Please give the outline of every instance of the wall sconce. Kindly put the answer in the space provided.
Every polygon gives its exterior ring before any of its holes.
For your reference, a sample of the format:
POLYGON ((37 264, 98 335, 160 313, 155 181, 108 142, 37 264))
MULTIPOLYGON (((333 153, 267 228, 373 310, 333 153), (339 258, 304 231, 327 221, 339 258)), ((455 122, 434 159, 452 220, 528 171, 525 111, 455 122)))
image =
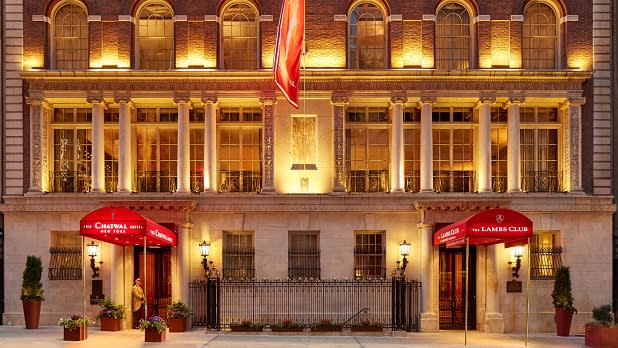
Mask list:
POLYGON ((99 255, 100 246, 99 244, 95 244, 92 240, 91 243, 86 245, 87 249, 87 253, 91 258, 90 262, 90 266, 93 272, 93 273, 92 277, 95 278, 99 276, 99 267, 95 267, 95 257, 99 255))
POLYGON ((206 276, 208 273, 209 268, 207 258, 209 256, 210 250, 210 243, 205 241, 203 241, 199 244, 200 254, 203 258, 202 262, 201 262, 206 276))
POLYGON ((523 246, 514 246, 516 247, 511 247, 511 250, 512 256, 516 258, 515 262, 509 261, 508 264, 511 265, 514 263, 516 265, 511 267, 512 272, 512 276, 515 278, 519 278, 519 274, 518 273, 521 267, 521 258, 523 255, 523 246))
POLYGON ((403 257, 402 262, 402 266, 401 268, 402 272, 406 272, 405 271, 408 261, 406 257, 409 255, 410 249, 410 244, 405 241, 407 240, 405 240, 400 244, 399 249, 399 251, 402 257, 403 257))

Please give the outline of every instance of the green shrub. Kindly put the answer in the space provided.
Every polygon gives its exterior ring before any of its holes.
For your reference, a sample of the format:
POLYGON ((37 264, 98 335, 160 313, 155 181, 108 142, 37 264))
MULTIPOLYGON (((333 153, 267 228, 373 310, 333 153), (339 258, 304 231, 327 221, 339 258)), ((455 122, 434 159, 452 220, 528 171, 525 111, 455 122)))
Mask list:
POLYGON ((34 256, 28 256, 25 269, 23 273, 23 278, 21 292, 21 301, 39 301, 44 300, 43 293, 43 286, 41 282, 42 266, 41 258, 34 256))

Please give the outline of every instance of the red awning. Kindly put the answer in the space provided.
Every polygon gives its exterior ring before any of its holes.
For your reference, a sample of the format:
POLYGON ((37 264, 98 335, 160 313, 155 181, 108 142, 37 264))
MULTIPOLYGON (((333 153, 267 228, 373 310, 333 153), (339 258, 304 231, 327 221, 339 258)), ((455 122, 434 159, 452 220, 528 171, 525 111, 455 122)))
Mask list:
POLYGON ((143 246, 145 237, 147 246, 176 246, 177 241, 177 237, 175 233, 167 228, 162 226, 132 210, 121 207, 106 207, 97 210, 90 213, 80 220, 80 235, 118 245, 138 245, 143 246))
POLYGON ((442 228, 434 234, 433 245, 440 245, 444 244, 448 247, 458 247, 466 244, 466 237, 469 238, 469 244, 476 245, 491 245, 501 243, 505 243, 509 246, 527 244, 528 238, 533 234, 532 221, 521 213, 512 210, 498 208, 500 209, 491 209, 478 213, 460 221, 449 225, 442 228))

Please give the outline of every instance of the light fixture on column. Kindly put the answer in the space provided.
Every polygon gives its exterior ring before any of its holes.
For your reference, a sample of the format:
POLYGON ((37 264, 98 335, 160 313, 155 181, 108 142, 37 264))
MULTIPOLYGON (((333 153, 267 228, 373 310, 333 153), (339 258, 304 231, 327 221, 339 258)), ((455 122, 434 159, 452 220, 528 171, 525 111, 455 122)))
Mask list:
POLYGON ((206 277, 208 274, 209 268, 207 258, 209 256, 210 250, 210 243, 204 240, 199 244, 200 254, 203 257, 202 264, 204 271, 206 277))
POLYGON ((518 273, 521 267, 521 259, 523 255, 523 246, 513 246, 515 247, 511 247, 511 251, 512 255, 516 260, 513 262, 509 260, 508 264, 511 265, 514 263, 516 265, 511 267, 512 272, 512 276, 515 278, 519 278, 519 274, 518 273))
POLYGON ((405 241, 407 240, 405 240, 400 244, 399 249, 399 251, 402 257, 403 257, 402 261, 402 265, 401 269, 404 273, 408 262, 407 257, 409 255, 410 249, 410 244, 405 241))
POLYGON ((91 258, 90 262, 90 266, 93 272, 93 273, 92 277, 95 278, 99 276, 99 267, 95 267, 95 257, 98 256, 100 248, 100 244, 95 244, 92 240, 91 243, 86 245, 87 249, 87 253, 91 258))

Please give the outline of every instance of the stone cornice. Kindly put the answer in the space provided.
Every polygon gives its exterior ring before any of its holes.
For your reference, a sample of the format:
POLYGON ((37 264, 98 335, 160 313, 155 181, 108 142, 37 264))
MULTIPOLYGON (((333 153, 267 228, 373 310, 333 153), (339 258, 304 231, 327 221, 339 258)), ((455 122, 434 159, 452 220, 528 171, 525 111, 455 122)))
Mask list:
MULTIPOLYGON (((582 71, 503 71, 477 70, 457 72, 442 72, 434 70, 413 70, 353 71, 314 71, 308 70, 302 74, 303 83, 307 91, 328 91, 337 90, 358 91, 395 90, 399 91, 456 90, 470 91, 489 90, 496 91, 496 95, 504 95, 514 90, 559 91, 581 90, 583 82, 592 76, 590 72, 582 71)), ((120 90, 129 93, 133 91, 171 91, 175 90, 202 91, 206 85, 209 91, 255 91, 274 90, 271 71, 240 72, 218 71, 191 72, 179 71, 170 71, 157 73, 137 71, 79 71, 70 73, 54 71, 27 71, 21 73, 29 91, 42 91, 42 95, 56 91, 69 91, 78 94, 94 90, 111 92, 120 90)))

